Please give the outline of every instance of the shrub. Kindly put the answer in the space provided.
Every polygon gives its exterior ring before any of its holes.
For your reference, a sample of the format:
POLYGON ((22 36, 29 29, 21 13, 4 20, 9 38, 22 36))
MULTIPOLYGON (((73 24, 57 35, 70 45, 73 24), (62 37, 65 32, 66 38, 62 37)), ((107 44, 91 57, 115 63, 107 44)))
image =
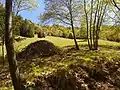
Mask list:
POLYGON ((45 33, 43 32, 39 32, 38 34, 38 38, 42 38, 45 37, 45 33))
POLYGON ((26 33, 26 37, 32 38, 33 36, 34 38, 34 31, 32 30, 28 30, 26 33))
POLYGON ((101 27, 100 38, 106 40, 118 42, 120 42, 120 26, 116 26, 118 25, 114 26, 103 26, 101 27))
POLYGON ((47 35, 50 36, 51 36, 51 32, 48 32, 47 35))
POLYGON ((114 34, 109 35, 105 38, 107 38, 107 40, 111 41, 120 42, 120 34, 119 33, 117 34, 112 33, 114 34))
POLYGON ((68 38, 68 37, 67 33, 63 32, 62 35, 63 38, 68 38))
POLYGON ((54 36, 54 34, 55 33, 51 32, 51 36, 54 36))
POLYGON ((86 30, 85 28, 81 28, 79 32, 78 31, 78 36, 76 37, 79 37, 81 39, 87 39, 87 35, 86 30))
POLYGON ((30 21, 26 20, 25 20, 20 31, 20 35, 26 37, 30 37, 28 38, 34 37, 34 32, 35 34, 34 29, 30 21))
POLYGON ((107 40, 111 41, 120 42, 120 33, 119 29, 115 30, 114 30, 108 33, 106 37, 107 40))
POLYGON ((73 34, 71 33, 70 32, 68 38, 71 39, 73 39, 73 34))
POLYGON ((32 30, 21 30, 20 35, 21 36, 27 37, 31 38, 34 37, 34 31, 32 30))

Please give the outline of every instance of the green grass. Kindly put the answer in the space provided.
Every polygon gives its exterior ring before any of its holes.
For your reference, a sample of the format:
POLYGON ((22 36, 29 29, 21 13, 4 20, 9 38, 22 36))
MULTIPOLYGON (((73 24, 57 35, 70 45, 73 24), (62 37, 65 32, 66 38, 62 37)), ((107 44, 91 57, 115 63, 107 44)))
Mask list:
MULTIPOLYGON (((44 38, 36 38, 38 37, 32 38, 28 38, 25 40, 18 42, 17 42, 13 45, 15 45, 15 48, 16 52, 20 51, 28 45, 33 42, 40 40, 47 40, 53 43, 57 46, 61 47, 70 46, 74 45, 74 40, 72 39, 68 39, 57 37, 48 36, 44 38)), ((99 40, 99 45, 108 47, 112 46, 110 47, 120 47, 120 43, 116 42, 101 40, 99 40)), ((77 40, 79 45, 87 45, 87 41, 85 39, 85 41, 81 39, 82 40, 77 40)), ((2 54, 1 49, 1 45, 0 48, 0 57, 2 54)))
MULTIPOLYGON (((14 46, 15 44, 15 49, 16 51, 20 51, 24 48, 31 43, 32 43, 39 40, 47 40, 53 43, 57 46, 62 47, 72 45, 74 45, 74 41, 71 39, 67 39, 58 37, 54 37, 48 36, 44 38, 35 38, 37 37, 33 38, 28 38, 25 40, 18 42, 15 43, 14 46)), ((82 42, 81 44, 85 44, 83 43, 88 44, 86 42, 82 42)), ((1 45, 0 47, 0 52, 1 50, 1 45)), ((79 40, 77 41, 81 41, 83 40, 79 40)), ((1 51, 0 54, 1 56, 1 51)))
MULTIPOLYGON (((108 41, 103 40, 99 40, 100 50, 96 51, 88 51, 90 50, 86 49, 87 41, 82 40, 78 40, 77 39, 78 43, 82 49, 80 50, 72 50, 68 52, 64 53, 62 54, 64 55, 55 55, 50 57, 38 58, 34 59, 29 61, 29 60, 18 61, 18 66, 19 64, 20 71, 22 78, 24 78, 28 79, 26 80, 31 82, 34 78, 35 77, 39 75, 43 75, 43 76, 56 71, 58 69, 65 68, 65 69, 69 67, 70 65, 79 64, 86 64, 90 65, 91 62, 97 60, 103 60, 110 61, 114 60, 119 61, 120 59, 120 49, 118 50, 114 48, 108 48, 111 47, 120 47, 120 43, 108 41)), ((15 47, 16 51, 20 51, 28 45, 33 42, 40 40, 47 40, 53 43, 57 46, 61 47, 61 48, 66 46, 70 46, 74 45, 74 41, 71 39, 67 39, 58 37, 54 37, 48 36, 45 38, 28 38, 25 40, 18 42, 15 43, 15 47)), ((8 75, 8 64, 5 64, 5 66, 6 67, 2 68, 2 64, 0 64, 0 72, 5 73, 8 75)), ((3 81, 3 78, 0 82, 2 84, 4 82, 9 82, 10 78, 5 78, 3 81)), ((0 90, 11 90, 13 89, 4 88, 4 89, 0 87, 0 90)), ((4 75, 0 78, 5 77, 6 77, 6 75, 4 75)), ((7 86, 11 87, 11 85, 9 85, 7 86)))
MULTIPOLYGON (((27 39, 20 42, 15 43, 15 46, 16 50, 20 50, 24 48, 31 43, 39 40, 47 40, 53 43, 57 46, 62 47, 74 45, 74 40, 72 39, 68 39, 57 37, 48 36, 44 38, 27 38, 27 39)), ((120 46, 120 43, 116 42, 101 40, 99 40, 99 45, 108 46, 116 46, 114 47, 120 46)), ((82 40, 77 40, 79 45, 87 45, 87 41, 85 41, 81 39, 82 40)))
POLYGON ((57 37, 52 37, 48 36, 44 38, 27 38, 27 39, 22 41, 15 44, 16 49, 19 50, 20 50, 29 44, 36 41, 41 40, 47 40, 53 43, 57 46, 61 47, 70 45, 74 45, 74 44, 73 40, 61 38, 57 37))

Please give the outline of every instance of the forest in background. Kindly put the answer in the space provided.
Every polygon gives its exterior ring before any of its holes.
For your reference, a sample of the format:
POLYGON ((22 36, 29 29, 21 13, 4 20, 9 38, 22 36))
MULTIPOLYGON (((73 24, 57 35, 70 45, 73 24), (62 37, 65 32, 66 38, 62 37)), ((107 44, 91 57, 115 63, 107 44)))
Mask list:
POLYGON ((5 7, 0 2, 0 49, 1 53, 0 54, 0 90, 17 90, 63 90, 120 90, 120 16, 119 18, 120 12, 120 2, 117 0, 44 0, 45 6, 45 12, 41 14, 38 19, 40 20, 42 24, 36 24, 29 20, 23 18, 18 14, 23 10, 33 10, 39 6, 34 0, 6 0, 5 7), (12 16, 12 22, 10 21, 12 16), (6 46, 6 50, 5 48, 4 44, 6 46))
MULTIPOLYGON (((66 38, 73 39, 73 35, 71 29, 71 27, 69 26, 62 26, 57 24, 51 25, 42 25, 36 24, 29 20, 25 19, 25 20, 20 16, 15 16, 13 12, 13 27, 12 25, 14 36, 20 36, 27 37, 31 38, 34 37, 35 34, 38 34, 38 37, 41 38, 45 36, 53 36, 66 38)), ((112 25, 113 24, 109 25, 106 24, 101 27, 100 38, 101 39, 113 41, 120 42, 120 29, 119 25, 116 24, 112 25)), ((84 24, 82 26, 82 23, 80 27, 75 27, 76 38, 79 39, 87 39, 87 37, 86 28, 84 24)), ((5 9, 1 3, 0 10, 0 27, 1 25, 0 30, 0 36, 2 37, 4 25, 5 15, 5 9)), ((83 23, 85 23, 84 21, 83 23)))

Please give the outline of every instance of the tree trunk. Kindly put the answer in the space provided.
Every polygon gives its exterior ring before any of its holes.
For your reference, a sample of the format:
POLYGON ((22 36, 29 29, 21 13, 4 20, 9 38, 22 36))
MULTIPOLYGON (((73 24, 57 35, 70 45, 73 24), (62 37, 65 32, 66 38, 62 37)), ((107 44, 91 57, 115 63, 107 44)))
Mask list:
POLYGON ((92 20, 93 14, 92 16, 93 12, 93 0, 91 0, 91 8, 90 21, 90 42, 91 46, 90 50, 91 50, 93 49, 92 44, 93 46, 92 41, 93 41, 92 34, 92 20))
POLYGON ((87 34, 87 38, 89 50, 91 50, 91 45, 89 39, 89 26, 88 21, 88 17, 86 9, 86 1, 84 0, 84 8, 86 20, 87 28, 86 32, 87 34))
POLYGON ((73 23, 72 25, 71 23, 73 35, 75 44, 77 50, 79 50, 79 47, 77 43, 75 34, 74 29, 73 23))
POLYGON ((14 90, 20 90, 19 77, 19 71, 17 67, 17 64, 15 55, 13 42, 12 31, 12 27, 11 29, 12 25, 12 0, 6 0, 6 7, 5 22, 5 43, 7 51, 7 57, 8 59, 10 72, 13 84, 14 88, 14 90))
POLYGON ((70 5, 69 9, 70 15, 71 24, 72 30, 73 35, 75 44, 77 50, 79 50, 79 46, 78 46, 75 33, 73 20, 72 10, 71 5, 72 4, 71 1, 73 0, 70 0, 70 5))
POLYGON ((5 62, 4 53, 4 35, 3 33, 2 40, 2 53, 3 65, 3 67, 5 62))
POLYGON ((98 30, 96 30, 96 36, 95 41, 94 50, 98 50, 98 30))
MULTIPOLYGON (((95 50, 96 44, 95 46, 96 43, 96 39, 95 41, 96 36, 95 31, 96 33, 96 26, 95 28, 96 24, 97 20, 96 22, 97 18, 97 14, 99 11, 98 12, 99 8, 99 3, 97 3, 97 6, 95 10, 94 22, 93 25, 93 44, 94 46, 93 46, 95 50)), ((99 1, 98 0, 98 2, 99 2, 99 1)))
POLYGON ((120 12, 120 7, 118 7, 118 6, 115 1, 116 0, 113 0, 114 5, 120 12))

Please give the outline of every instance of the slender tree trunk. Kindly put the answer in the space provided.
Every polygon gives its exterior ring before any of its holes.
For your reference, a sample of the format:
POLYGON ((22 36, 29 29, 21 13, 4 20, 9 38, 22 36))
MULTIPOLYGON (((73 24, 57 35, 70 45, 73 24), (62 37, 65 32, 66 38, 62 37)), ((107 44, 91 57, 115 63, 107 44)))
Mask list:
POLYGON ((95 13, 93 26, 93 38, 94 50, 95 48, 95 44, 96 42, 95 40, 96 36, 95 38, 96 27, 94 26, 96 26, 97 14, 99 9, 98 5, 99 7, 99 2, 98 0, 97 7, 95 13))
POLYGON ((98 16, 98 21, 97 22, 95 34, 96 36, 95 41, 94 50, 97 50, 98 48, 98 39, 99 35, 98 35, 99 23, 99 18, 98 16))
POLYGON ((91 0, 91 8, 90 21, 90 42, 91 46, 90 50, 91 50, 93 49, 92 44, 93 46, 92 40, 93 42, 92 33, 92 18, 93 14, 92 16, 93 10, 93 0, 91 0))
POLYGON ((6 7, 5 22, 5 43, 7 51, 7 56, 9 64, 9 67, 11 76, 14 88, 14 90, 20 90, 19 77, 19 71, 17 67, 17 64, 15 55, 13 42, 12 31, 12 0, 6 0, 6 7))
POLYGON ((96 34, 95 43, 94 50, 98 50, 98 30, 96 30, 96 34))
POLYGON ((72 4, 71 1, 73 0, 70 0, 70 5, 69 9, 70 15, 71 25, 73 34, 75 45, 77 50, 79 50, 79 46, 78 46, 75 33, 73 20, 72 10, 71 5, 72 4))
MULTIPOLYGON (((98 19, 96 27, 96 35, 95 48, 94 46, 95 50, 98 50, 98 42, 99 38, 100 28, 102 24, 103 18, 105 14, 106 8, 108 4, 105 4, 105 6, 101 6, 100 8, 101 9, 97 11, 99 12, 98 15, 98 19)), ((103 1, 101 4, 103 5, 103 1)))
POLYGON ((4 52, 4 44, 5 40, 4 33, 4 26, 5 28, 4 24, 2 25, 0 25, 3 30, 2 34, 3 32, 1 39, 2 37, 2 52, 1 50, 2 54, 3 65, 4 67, 5 59, 4 55, 5 57, 4 52))
POLYGON ((114 5, 120 12, 120 7, 118 7, 118 6, 115 1, 116 0, 113 0, 114 5))
POLYGON ((87 38, 88 44, 89 49, 91 49, 91 45, 89 39, 89 26, 88 21, 88 17, 86 9, 86 1, 84 0, 84 8, 86 20, 87 28, 87 32, 86 30, 87 34, 87 38))
POLYGON ((2 40, 2 53, 3 65, 3 67, 5 62, 4 53, 4 35, 3 33, 2 40))
POLYGON ((75 45, 77 50, 79 50, 79 47, 77 43, 75 33, 73 24, 71 24, 73 34, 75 45))

